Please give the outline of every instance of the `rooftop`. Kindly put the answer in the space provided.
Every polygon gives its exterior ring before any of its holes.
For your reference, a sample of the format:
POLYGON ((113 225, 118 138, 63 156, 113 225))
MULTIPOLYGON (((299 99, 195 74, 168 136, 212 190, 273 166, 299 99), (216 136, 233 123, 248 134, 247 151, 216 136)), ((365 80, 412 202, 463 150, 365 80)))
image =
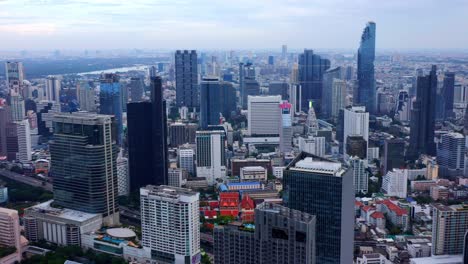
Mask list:
POLYGON ((49 201, 36 205, 26 209, 28 211, 39 213, 46 215, 53 216, 65 219, 74 221, 83 222, 101 215, 97 214, 93 214, 65 208, 55 208, 50 205, 54 200, 49 200, 49 201))
POLYGON ((303 159, 298 161, 291 169, 292 170, 304 170, 314 172, 329 174, 338 175, 343 171, 341 163, 333 162, 326 161, 316 160, 311 157, 307 157, 303 159))
POLYGON ((136 237, 136 236, 135 232, 127 228, 110 228, 112 229, 107 229, 106 232, 109 236, 118 238, 122 238, 126 239, 136 237))

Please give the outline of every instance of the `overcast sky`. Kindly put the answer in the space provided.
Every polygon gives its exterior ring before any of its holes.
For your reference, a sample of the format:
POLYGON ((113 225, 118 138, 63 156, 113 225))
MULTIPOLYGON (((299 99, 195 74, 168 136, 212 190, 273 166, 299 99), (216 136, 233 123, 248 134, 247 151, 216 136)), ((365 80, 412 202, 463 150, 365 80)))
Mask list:
POLYGON ((240 49, 279 48, 281 44, 286 44, 291 48, 308 48, 323 49, 332 48, 357 49, 364 24, 371 19, 377 23, 377 49, 468 49, 468 1, 464 0, 265 0, 64 0, 0 0, 0 49, 107 49, 126 48, 173 49, 180 48, 199 49, 203 48, 240 49))

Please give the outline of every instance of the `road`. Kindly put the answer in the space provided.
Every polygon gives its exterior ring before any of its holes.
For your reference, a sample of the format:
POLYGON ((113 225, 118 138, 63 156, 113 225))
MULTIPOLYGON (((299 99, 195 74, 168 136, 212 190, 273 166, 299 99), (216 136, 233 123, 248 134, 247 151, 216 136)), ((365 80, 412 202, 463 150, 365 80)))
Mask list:
POLYGON ((43 186, 43 182, 34 178, 19 174, 4 169, 0 169, 0 176, 2 176, 10 179, 16 181, 26 184, 44 189, 51 192, 53 191, 52 184, 46 182, 43 186))

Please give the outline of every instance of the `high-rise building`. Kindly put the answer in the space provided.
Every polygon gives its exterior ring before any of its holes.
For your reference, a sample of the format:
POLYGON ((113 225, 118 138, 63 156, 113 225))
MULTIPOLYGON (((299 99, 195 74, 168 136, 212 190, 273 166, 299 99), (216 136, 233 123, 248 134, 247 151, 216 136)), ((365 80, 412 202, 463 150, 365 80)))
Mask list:
POLYGON ((432 255, 455 255, 463 253, 464 239, 465 234, 468 229, 468 206, 461 204, 448 206, 440 204, 434 204, 432 208, 432 255))
POLYGON ((287 45, 284 45, 283 43, 282 48, 282 58, 283 60, 287 58, 287 45))
POLYGON ((455 78, 455 74, 452 72, 446 72, 444 77, 443 84, 443 91, 444 113, 444 118, 449 118, 454 117, 453 107, 454 105, 454 96, 455 78))
POLYGON ((232 83, 230 82, 221 82, 221 96, 222 102, 221 106, 223 117, 227 118, 231 118, 232 112, 235 112, 237 109, 237 101, 236 90, 232 83))
POLYGON ((376 109, 375 98, 376 91, 375 82, 375 71, 374 67, 375 55, 376 31, 376 24, 373 22, 368 22, 366 26, 363 31, 361 38, 360 46, 358 50, 358 67, 357 71, 358 89, 358 95, 355 102, 366 107, 370 113, 374 113, 376 109))
POLYGON ((437 151, 437 161, 439 165, 439 176, 444 177, 451 177, 460 176, 464 175, 465 161, 465 137, 459 133, 451 132, 441 136, 437 151))
POLYGON ((138 77, 133 77, 130 79, 129 88, 130 98, 131 102, 136 102, 141 101, 144 93, 144 83, 142 78, 138 77))
POLYGON ((2 263, 19 263, 22 259, 22 253, 21 232, 18 213, 18 211, 0 207, 0 246, 7 247, 12 247, 16 249, 14 253, 8 256, 4 256, 0 257, 0 260, 2 260, 2 263))
POLYGON ((437 79, 436 66, 433 64, 430 74, 425 76, 419 76, 417 80, 417 94, 416 99, 413 103, 413 108, 411 113, 410 136, 410 144, 407 155, 410 159, 417 159, 420 154, 426 154, 434 156, 436 155, 436 146, 434 140, 435 111, 437 94, 437 79))
POLYGON ((116 124, 116 139, 118 144, 122 144, 123 130, 123 115, 122 117, 123 109, 122 90, 121 85, 119 81, 119 76, 115 74, 102 74, 100 81, 100 92, 99 97, 100 105, 100 109, 99 113, 106 115, 114 115, 116 124))
POLYGON ((23 97, 20 95, 12 95, 8 98, 10 98, 10 103, 12 120, 15 121, 20 121, 24 120, 25 116, 25 103, 23 97))
POLYGON ((18 149, 17 156, 16 160, 21 162, 24 163, 30 162, 32 158, 31 134, 30 128, 29 121, 25 119, 21 121, 15 122, 18 144, 18 149))
POLYGON ((319 129, 318 122, 315 111, 313 105, 312 101, 309 101, 309 106, 307 118, 305 126, 306 132, 307 135, 311 136, 315 136, 317 133, 319 129))
POLYGON ((325 155, 325 137, 317 137, 310 136, 306 137, 299 137, 299 151, 301 151, 309 153, 320 157, 324 157, 325 155))
POLYGON ((274 56, 270 55, 269 57, 268 55, 268 65, 274 65, 274 56))
POLYGON ((149 74, 149 76, 150 78, 155 77, 157 76, 158 70, 156 67, 157 66, 152 66, 148 68, 149 74))
POLYGON ((60 103, 61 82, 60 78, 59 78, 55 76, 48 76, 46 80, 46 100, 55 102, 60 103))
POLYGON ((281 152, 290 152, 292 149, 293 130, 292 126, 292 122, 291 107, 293 106, 286 101, 279 105, 279 106, 281 110, 280 129, 279 134, 280 138, 280 142, 279 146, 281 152))
POLYGON ((117 168, 118 188, 118 195, 121 196, 128 196, 130 187, 129 179, 128 158, 124 157, 123 157, 120 152, 118 159, 117 157, 117 168))
POLYGON ((353 204, 354 198, 353 177, 352 170, 343 166, 342 164, 302 152, 284 169, 283 177, 284 195, 284 200, 285 206, 311 215, 315 215, 316 219, 316 263, 326 264, 331 263, 335 263, 347 264, 353 262, 353 247, 354 229, 351 227, 354 222, 354 210, 353 204))
POLYGON ((356 157, 360 159, 367 159, 367 141, 360 135, 351 135, 347 137, 346 144, 346 152, 349 157, 356 157))
POLYGON ((312 49, 305 49, 303 53, 299 55, 299 64, 298 75, 299 83, 302 89, 301 97, 301 108, 304 112, 308 110, 309 101, 311 100, 316 103, 317 109, 320 114, 322 95, 322 87, 323 75, 326 70, 330 67, 330 61, 327 59, 322 59, 321 56, 314 54, 312 49))
POLYGON ((194 158, 195 154, 193 149, 189 147, 181 146, 178 150, 178 156, 177 154, 179 168, 186 170, 187 172, 193 176, 194 176, 195 172, 194 163, 194 158))
POLYGON ((354 189, 355 193, 367 193, 368 191, 368 175, 366 171, 366 165, 367 163, 365 159, 362 159, 356 156, 351 156, 348 162, 349 162, 351 169, 352 167, 353 175, 353 179, 354 189))
POLYGON ((23 92, 24 70, 22 62, 13 62, 7 61, 5 64, 6 76, 6 80, 9 90, 9 95, 20 95, 24 96, 23 92))
POLYGON ((49 143, 51 158, 51 165, 54 169, 54 203, 63 207, 89 213, 98 213, 103 215, 104 222, 109 225, 119 224, 119 217, 117 201, 118 189, 117 166, 116 162, 118 151, 115 139, 112 116, 78 112, 76 113, 65 113, 57 114, 53 117, 54 137, 49 143))
POLYGON ((10 107, 6 105, 2 105, 4 106, 0 106, 0 158, 3 160, 8 159, 8 152, 9 154, 8 145, 8 137, 9 131, 8 126, 12 127, 11 126, 11 121, 12 123, 10 107))
POLYGON ((222 94, 219 79, 212 77, 206 77, 202 79, 200 87, 201 92, 200 93, 200 123, 201 129, 206 129, 210 125, 216 125, 220 124, 220 120, 222 113, 222 94))
POLYGON ((386 139, 384 143, 384 155, 383 153, 384 159, 383 158, 384 173, 385 173, 395 168, 401 168, 405 166, 404 153, 405 155, 405 141, 401 139, 397 139, 391 138, 393 139, 386 139))
POLYGON ((281 96, 248 96, 248 135, 274 135, 278 136, 280 134, 280 130, 281 110, 280 106, 281 102, 281 96))
POLYGON ((269 83, 268 92, 269 95, 281 95, 282 100, 286 100, 290 99, 288 97, 289 87, 288 83, 283 81, 284 82, 271 82, 269 83))
POLYGON ((342 67, 337 67, 326 70, 323 75, 322 98, 322 104, 323 102, 322 111, 322 116, 325 118, 329 118, 331 117, 332 109, 332 105, 333 101, 336 101, 334 96, 333 93, 333 86, 335 82, 335 80, 337 81, 342 80, 343 76, 342 72, 343 73, 342 67))
POLYGON ((242 105, 243 109, 248 109, 248 97, 251 96, 256 96, 260 95, 260 86, 257 80, 254 79, 254 77, 248 77, 248 76, 244 78, 243 82, 243 86, 242 101, 242 105))
POLYGON ((383 175, 382 184, 382 188, 384 191, 388 196, 394 196, 405 199, 407 197, 408 175, 405 171, 406 170, 398 169, 394 169, 392 170, 387 172, 387 173, 384 177, 383 175))
POLYGON ((316 237, 315 232, 316 217, 312 215, 295 210, 273 203, 264 202, 255 208, 255 229, 249 229, 249 225, 243 226, 228 225, 226 226, 217 226, 214 230, 214 253, 216 263, 233 264, 241 263, 246 264, 260 263, 283 264, 292 263, 303 264, 316 263, 315 258, 315 241, 316 237))
POLYGON ((84 81, 83 82, 79 82, 77 85, 77 96, 78 102, 80 106, 80 110, 90 112, 96 112, 97 108, 96 103, 96 93, 93 87, 91 87, 89 83, 84 81))
POLYGON ((299 113, 301 110, 301 87, 300 85, 296 83, 296 84, 291 82, 290 88, 289 91, 289 100, 292 105, 292 110, 293 108, 294 113, 299 113))
POLYGON ((188 50, 180 51, 182 50, 177 50, 175 54, 175 65, 176 87, 176 98, 177 106, 181 107, 184 106, 191 108, 198 108, 199 106, 198 72, 197 55, 195 50, 188 51, 188 50))
POLYGON ((151 102, 143 102, 129 103, 127 116, 128 138, 129 161, 130 187, 133 192, 141 187, 149 184, 160 185, 167 184, 168 151, 167 148, 167 127, 166 102, 163 98, 162 89, 162 82, 160 77, 151 78, 151 90, 152 98, 151 102))
MULTIPOLYGON (((349 136, 362 136, 364 140, 368 143, 369 137, 369 113, 367 112, 365 107, 361 106, 354 106, 352 107, 348 107, 344 109, 344 128, 343 133, 344 145, 347 146, 347 140, 349 136)), ((344 152, 346 159, 348 156, 345 147, 344 152)))
POLYGON ((196 155, 197 165, 196 169, 197 177, 205 177, 208 183, 208 184, 212 185, 216 183, 216 179, 224 178, 226 175, 225 141, 225 131, 221 130, 212 130, 208 131, 197 131, 196 136, 196 155))
POLYGON ((199 208, 199 193, 186 189, 168 186, 155 186, 149 185, 140 189, 141 213, 142 246, 150 248, 152 258, 161 263, 168 263, 181 264, 192 263, 197 264, 201 262, 200 247, 199 208))

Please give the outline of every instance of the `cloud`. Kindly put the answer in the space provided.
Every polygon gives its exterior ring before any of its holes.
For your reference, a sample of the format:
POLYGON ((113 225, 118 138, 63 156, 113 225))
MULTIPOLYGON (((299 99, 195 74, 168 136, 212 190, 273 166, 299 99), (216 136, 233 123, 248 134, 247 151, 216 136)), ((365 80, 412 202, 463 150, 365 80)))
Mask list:
POLYGON ((25 24, 2 25, 0 25, 0 32, 11 34, 14 34, 26 36, 37 36, 50 35, 55 33, 57 29, 56 25, 49 23, 27 23, 25 24))

